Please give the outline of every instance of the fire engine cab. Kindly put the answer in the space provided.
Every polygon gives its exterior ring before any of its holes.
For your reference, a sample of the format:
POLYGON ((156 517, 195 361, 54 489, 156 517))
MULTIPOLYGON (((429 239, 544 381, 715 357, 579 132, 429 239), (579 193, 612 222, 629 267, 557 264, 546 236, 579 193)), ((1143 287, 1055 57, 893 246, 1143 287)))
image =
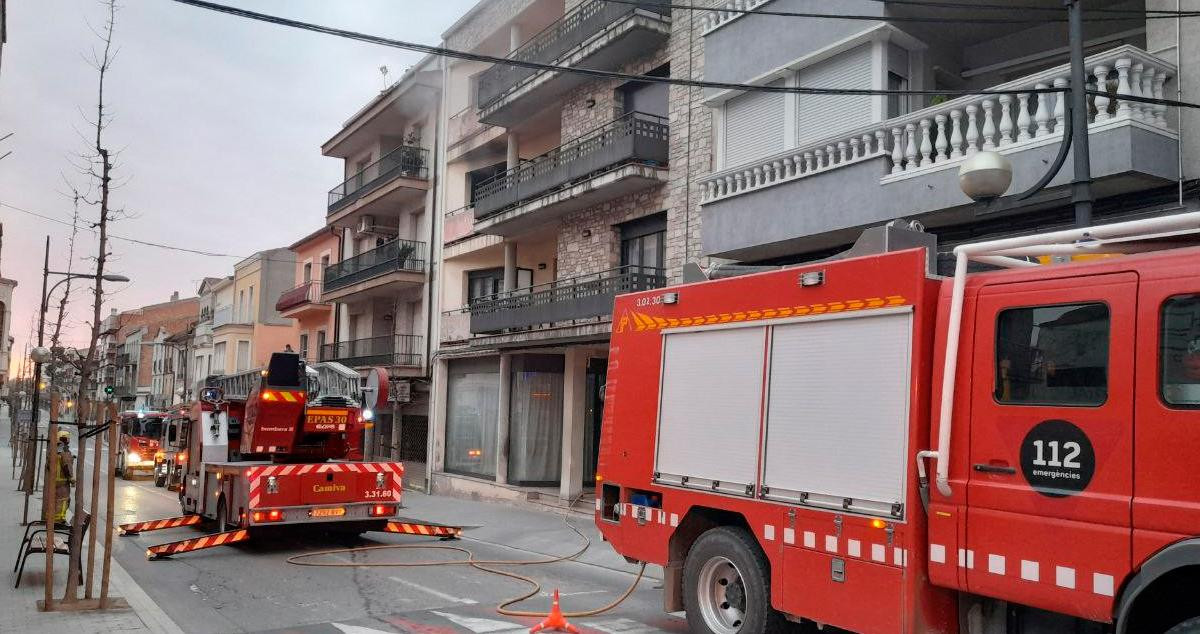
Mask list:
MULTIPOLYGON (((1190 467, 1200 453, 1200 246, 1200 212, 958 246, 953 278, 933 274, 933 248, 894 250, 621 296, 616 300, 599 464, 596 522, 605 539, 630 560, 663 565, 665 609, 686 610, 690 631, 722 634, 775 632, 787 621, 807 621, 858 632, 1074 632, 1161 633, 1200 632, 1200 479, 1190 467)), ((920 243, 907 229, 887 227, 879 244, 920 243)))
POLYGON ((120 433, 115 473, 127 481, 139 472, 149 474, 154 472, 155 456, 158 451, 165 413, 157 411, 132 410, 119 413, 120 433))

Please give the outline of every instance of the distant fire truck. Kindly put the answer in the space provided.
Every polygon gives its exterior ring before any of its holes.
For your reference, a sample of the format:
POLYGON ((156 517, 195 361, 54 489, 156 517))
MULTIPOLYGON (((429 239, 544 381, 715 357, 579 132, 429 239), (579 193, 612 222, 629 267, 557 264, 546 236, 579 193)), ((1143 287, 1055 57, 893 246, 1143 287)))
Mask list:
POLYGON ((155 455, 158 451, 165 413, 157 411, 132 410, 119 413, 120 428, 117 461, 115 473, 128 481, 138 472, 152 475, 155 464, 155 455))
POLYGON ((146 556, 154 558, 246 541, 253 529, 270 526, 321 526, 353 534, 373 530, 454 538, 459 528, 409 522, 395 518, 401 501, 403 466, 400 462, 347 460, 359 450, 359 432, 372 417, 372 411, 359 400, 386 400, 386 374, 376 369, 367 390, 360 390, 358 373, 336 363, 307 367, 294 352, 273 353, 266 369, 209 379, 200 401, 192 405, 185 422, 177 417, 170 419, 187 439, 175 459, 182 463, 179 497, 184 516, 122 524, 122 535, 199 524, 207 520, 216 526, 216 534, 149 547, 146 556))
POLYGON ((183 465, 187 452, 188 437, 190 428, 190 406, 172 411, 164 420, 158 450, 155 454, 153 470, 156 486, 176 490, 182 484, 183 465))
POLYGON ((1073 632, 1160 633, 1200 632, 1200 481, 1191 462, 1200 456, 1200 247, 1200 212, 1179 215, 958 246, 955 276, 943 280, 932 273, 933 248, 893 250, 896 243, 921 244, 924 234, 897 227, 878 228, 873 241, 891 246, 866 255, 622 296, 616 299, 599 466, 596 522, 605 539, 628 559, 663 565, 665 609, 686 610, 690 631, 723 634, 777 632, 787 619, 860 632, 1073 632), (1041 266, 1047 257, 1074 262, 1041 266), (1002 269, 968 274, 968 266, 1002 269))

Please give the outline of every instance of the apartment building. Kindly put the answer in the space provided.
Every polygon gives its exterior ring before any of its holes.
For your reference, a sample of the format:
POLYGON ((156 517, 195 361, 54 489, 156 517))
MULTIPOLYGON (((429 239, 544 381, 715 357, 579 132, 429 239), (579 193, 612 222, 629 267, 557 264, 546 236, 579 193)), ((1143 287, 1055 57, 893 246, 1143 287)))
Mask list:
POLYGON ((10 367, 13 338, 10 334, 12 315, 12 294, 18 283, 14 280, 0 277, 0 397, 8 395, 9 367, 10 367))
POLYGON ((188 352, 198 322, 195 316, 186 319, 183 325, 174 332, 164 327, 159 327, 150 339, 152 346, 151 364, 152 368, 151 391, 149 404, 152 408, 163 409, 187 401, 193 393, 186 383, 188 352))
POLYGON ((226 285, 233 278, 206 277, 202 280, 197 292, 199 299, 199 311, 190 339, 184 346, 185 361, 180 363, 183 368, 183 388, 187 393, 185 401, 198 394, 199 387, 207 377, 214 373, 214 353, 213 328, 215 312, 217 305, 217 287, 226 285))
MULTIPOLYGON (((693 89, 654 83, 599 80, 572 73, 449 60, 445 68, 443 168, 439 188, 442 229, 438 244, 440 306, 430 470, 434 490, 508 498, 546 498, 561 503, 593 490, 614 295, 677 282, 683 263, 699 254, 698 176, 708 171, 707 127, 710 114, 693 89)), ((590 0, 506 0, 480 2, 443 35, 447 48, 530 61, 659 76, 698 77, 704 68, 689 34, 690 17, 651 1, 637 6, 590 0)))
POLYGON ((102 324, 101 335, 97 348, 102 354, 97 386, 97 398, 107 398, 103 388, 113 386, 113 397, 121 401, 126 408, 146 408, 171 404, 169 396, 159 388, 162 366, 156 363, 158 343, 170 337, 189 330, 195 322, 200 304, 199 297, 181 299, 176 291, 170 301, 121 312, 114 309, 102 324))
MULTIPOLYGON (((1063 96, 1032 91, 1069 85, 1067 25, 1049 19, 1066 13, 957 11, 966 20, 1023 14, 1047 17, 1039 22, 953 24, 904 21, 905 17, 933 15, 930 8, 855 0, 829 4, 808 0, 739 0, 738 7, 878 16, 874 21, 788 18, 720 12, 703 14, 704 76, 707 80, 783 86, 931 90, 931 95, 895 96, 791 95, 708 89, 702 100, 713 112, 713 167, 701 178, 703 254, 747 262, 778 263, 810 260, 845 248, 864 228, 899 218, 920 220, 944 249, 963 241, 1071 224, 1070 183, 1074 175, 1071 159, 1042 192, 1018 205, 1004 199, 989 205, 975 204, 959 191, 957 170, 968 155, 994 149, 1014 165, 1010 197, 1034 185, 1053 162, 1068 123, 1063 96), (1013 95, 959 96, 950 92, 977 89, 1015 90, 1013 95)), ((1148 19, 1139 15, 1103 14, 1106 20, 1085 22, 1085 50, 1089 87, 1108 93, 1089 97, 1089 139, 1096 222, 1197 207, 1195 181, 1200 171, 1200 140, 1193 134, 1200 117, 1174 109, 1122 99, 1121 95, 1200 99, 1200 42, 1186 40, 1177 48, 1177 34, 1195 29, 1196 19, 1148 19)), ((1100 9, 1176 9, 1175 2, 1086 2, 1085 11, 1100 9)))
POLYGON ((319 361, 320 352, 333 337, 337 324, 333 305, 321 299, 321 284, 324 271, 339 260, 340 250, 340 236, 338 230, 323 226, 318 230, 294 243, 289 248, 295 255, 296 265, 293 281, 297 285, 279 294, 275 307, 282 317, 294 320, 298 329, 298 346, 296 350, 306 362, 313 363, 319 361))
POLYGON ((293 285, 295 256, 288 248, 279 248, 261 251, 237 263, 232 276, 211 284, 214 307, 211 327, 212 345, 212 359, 210 373, 215 374, 230 374, 265 366, 271 353, 298 345, 297 328, 293 321, 280 315, 272 299, 293 285))
POLYGON ((326 227, 337 234, 340 251, 321 271, 320 302, 335 304, 336 337, 319 346, 319 361, 335 361, 364 372, 369 367, 385 367, 391 380, 392 403, 380 411, 364 445, 369 455, 404 459, 409 465, 407 483, 420 484, 424 470, 429 391, 430 256, 437 165, 434 153, 438 137, 442 75, 438 58, 427 57, 405 71, 399 79, 360 109, 321 147, 324 155, 343 160, 345 178, 328 194, 326 227))

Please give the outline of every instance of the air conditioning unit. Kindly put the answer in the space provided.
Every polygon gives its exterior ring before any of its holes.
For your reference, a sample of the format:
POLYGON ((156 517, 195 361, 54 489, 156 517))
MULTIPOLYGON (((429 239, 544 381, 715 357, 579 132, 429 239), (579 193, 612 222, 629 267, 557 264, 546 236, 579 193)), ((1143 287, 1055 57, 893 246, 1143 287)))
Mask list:
POLYGON ((360 233, 372 233, 375 228, 375 218, 371 215, 365 215, 360 217, 357 232, 360 233))

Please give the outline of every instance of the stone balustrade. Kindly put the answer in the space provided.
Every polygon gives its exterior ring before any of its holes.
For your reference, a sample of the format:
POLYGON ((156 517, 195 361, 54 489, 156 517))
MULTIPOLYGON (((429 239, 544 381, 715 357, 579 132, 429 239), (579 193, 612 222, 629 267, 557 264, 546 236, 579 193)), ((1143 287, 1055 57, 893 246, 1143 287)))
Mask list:
MULTIPOLYGON (((964 158, 980 150, 1011 152, 1061 136, 1066 124, 1066 89, 1069 85, 1069 65, 1063 65, 994 87, 989 90, 1012 90, 1015 94, 962 96, 898 117, 795 148, 750 163, 719 171, 701 180, 703 204, 853 164, 876 157, 886 157, 888 169, 881 182, 904 178, 907 174, 954 167, 964 158)), ((1126 45, 1085 59, 1090 78, 1088 88, 1108 94, 1088 97, 1090 130, 1131 122, 1172 133, 1168 106, 1121 99, 1121 95, 1162 98, 1176 73, 1176 67, 1135 47, 1126 45)))
POLYGON ((702 19, 702 34, 705 35, 746 14, 741 11, 751 11, 771 1, 769 0, 728 0, 722 4, 718 2, 717 6, 728 10, 722 11, 704 11, 702 19))

